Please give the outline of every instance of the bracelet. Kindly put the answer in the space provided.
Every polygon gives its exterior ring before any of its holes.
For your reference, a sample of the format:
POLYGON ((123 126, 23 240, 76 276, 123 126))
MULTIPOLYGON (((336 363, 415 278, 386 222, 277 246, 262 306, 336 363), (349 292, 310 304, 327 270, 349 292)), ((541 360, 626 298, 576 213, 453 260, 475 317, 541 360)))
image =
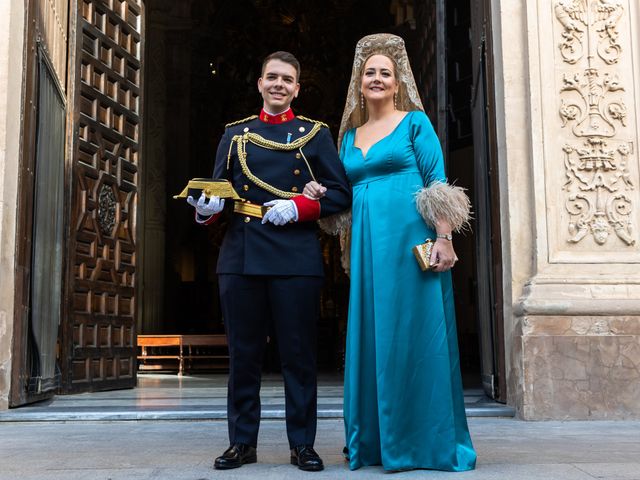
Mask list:
POLYGON ((452 241, 452 237, 453 238, 451 234, 447 234, 439 233, 436 235, 438 239, 439 238, 445 239, 449 241, 452 241))

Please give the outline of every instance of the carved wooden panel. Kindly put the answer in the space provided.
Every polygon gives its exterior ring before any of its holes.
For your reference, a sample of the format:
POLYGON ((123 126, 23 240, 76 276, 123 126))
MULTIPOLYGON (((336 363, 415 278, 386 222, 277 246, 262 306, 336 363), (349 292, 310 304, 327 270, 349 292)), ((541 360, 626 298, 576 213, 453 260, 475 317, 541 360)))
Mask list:
POLYGON ((55 73, 57 82, 62 90, 65 90, 65 82, 67 70, 67 50, 68 46, 67 29, 69 6, 69 0, 37 0, 36 16, 37 32, 41 46, 47 56, 50 60, 55 73))
POLYGON ((443 0, 426 0, 422 2, 416 2, 416 21, 421 27, 418 42, 418 48, 419 56, 413 64, 417 82, 426 112, 433 124, 444 147, 446 139, 446 82, 444 42, 445 35, 444 28, 445 16, 443 0))
POLYGON ((77 66, 80 78, 76 87, 76 115, 74 129, 75 140, 72 162, 72 205, 68 284, 68 339, 70 349, 67 374, 70 379, 70 391, 108 389, 135 385, 136 239, 136 209, 140 158, 143 4, 134 0, 81 0, 79 4, 77 66))
POLYGON ((473 77, 471 69, 472 63, 472 49, 469 32, 471 3, 475 7, 478 2, 447 2, 446 9, 446 46, 447 94, 446 98, 448 117, 448 137, 449 149, 453 151, 472 146, 473 140, 471 110, 469 98, 472 89, 473 77))
POLYGON ((416 74, 416 79, 422 100, 424 104, 424 108, 434 126, 438 131, 438 67, 437 63, 438 59, 438 48, 436 34, 436 4, 435 0, 429 0, 424 2, 418 2, 416 5, 416 23, 421 26, 420 33, 418 40, 418 51, 421 53, 414 63, 413 68, 416 74))

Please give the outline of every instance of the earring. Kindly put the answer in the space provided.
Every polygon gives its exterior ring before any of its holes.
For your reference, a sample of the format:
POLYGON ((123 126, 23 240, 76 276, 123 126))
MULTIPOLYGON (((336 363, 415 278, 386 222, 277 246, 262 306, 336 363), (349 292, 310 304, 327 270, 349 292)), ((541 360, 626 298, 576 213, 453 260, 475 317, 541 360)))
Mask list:
POLYGON ((394 110, 397 110, 397 93, 394 93, 394 98, 393 96, 394 102, 394 110))
POLYGON ((364 97, 362 93, 361 92, 360 98, 361 96, 361 100, 360 105, 362 110, 364 110, 365 106, 364 101, 364 97))

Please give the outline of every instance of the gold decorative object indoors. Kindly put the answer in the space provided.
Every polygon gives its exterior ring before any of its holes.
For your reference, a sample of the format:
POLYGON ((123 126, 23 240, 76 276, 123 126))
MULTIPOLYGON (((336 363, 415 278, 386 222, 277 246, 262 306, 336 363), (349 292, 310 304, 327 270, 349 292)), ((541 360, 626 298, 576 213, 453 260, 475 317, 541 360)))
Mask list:
POLYGON ((230 198, 236 200, 240 200, 240 197, 234 189, 230 182, 224 179, 194 178, 189 181, 187 185, 180 194, 173 196, 174 199, 181 199, 190 196, 197 199, 203 192, 207 198, 215 196, 222 198, 230 198))

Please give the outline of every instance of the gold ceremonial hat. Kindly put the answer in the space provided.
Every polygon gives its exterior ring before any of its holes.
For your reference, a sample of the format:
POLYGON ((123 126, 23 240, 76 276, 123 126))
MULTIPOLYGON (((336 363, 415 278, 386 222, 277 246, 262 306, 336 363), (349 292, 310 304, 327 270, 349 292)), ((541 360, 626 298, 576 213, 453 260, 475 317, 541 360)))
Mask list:
POLYGON ((191 196, 194 198, 198 198, 203 192, 207 198, 214 196, 217 196, 221 198, 231 198, 235 200, 241 199, 229 181, 224 179, 198 178, 194 178, 189 181, 187 185, 180 194, 173 196, 174 199, 185 198, 191 196))

